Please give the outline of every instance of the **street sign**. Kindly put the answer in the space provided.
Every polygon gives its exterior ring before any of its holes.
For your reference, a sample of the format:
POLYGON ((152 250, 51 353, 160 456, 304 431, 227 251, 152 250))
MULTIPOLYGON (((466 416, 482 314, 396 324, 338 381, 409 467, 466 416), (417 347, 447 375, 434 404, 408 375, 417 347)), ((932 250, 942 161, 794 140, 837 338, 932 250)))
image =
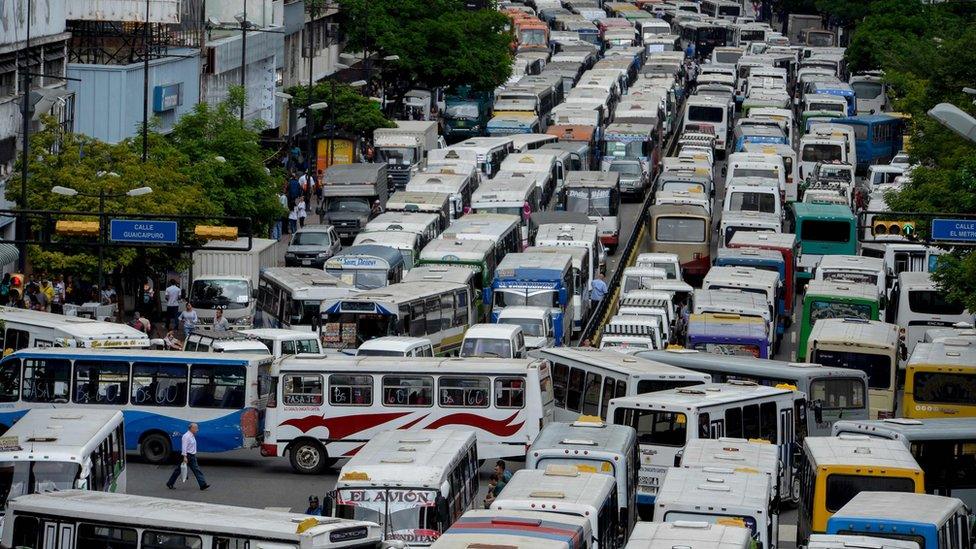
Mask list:
POLYGON ((971 242, 976 243, 976 219, 933 219, 931 225, 931 240, 958 242, 971 242))
POLYGON ((114 242, 165 244, 174 244, 178 242, 178 225, 176 221, 136 220, 124 220, 112 219, 110 223, 110 240, 114 242))

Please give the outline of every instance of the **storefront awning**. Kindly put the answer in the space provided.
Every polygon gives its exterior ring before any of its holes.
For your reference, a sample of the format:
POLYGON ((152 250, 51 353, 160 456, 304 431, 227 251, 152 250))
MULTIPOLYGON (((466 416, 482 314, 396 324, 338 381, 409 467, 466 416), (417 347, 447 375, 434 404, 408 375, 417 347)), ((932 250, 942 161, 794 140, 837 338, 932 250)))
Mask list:
POLYGON ((19 251, 17 247, 11 244, 5 243, 0 243, 0 266, 5 266, 17 261, 19 256, 19 251))

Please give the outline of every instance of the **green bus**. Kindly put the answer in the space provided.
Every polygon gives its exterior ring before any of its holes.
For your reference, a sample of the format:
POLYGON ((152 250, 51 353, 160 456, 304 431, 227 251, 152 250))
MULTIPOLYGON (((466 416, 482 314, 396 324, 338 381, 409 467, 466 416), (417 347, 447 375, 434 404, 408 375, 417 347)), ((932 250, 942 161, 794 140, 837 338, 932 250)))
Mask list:
POLYGON ((802 362, 806 359, 808 341, 816 320, 828 318, 854 318, 868 320, 879 320, 880 302, 876 285, 839 281, 829 281, 811 280, 808 285, 804 297, 796 360, 802 362))
POLYGON ((475 270, 475 298, 478 303, 479 321, 485 319, 490 308, 491 285, 497 264, 494 244, 488 240, 444 238, 438 238, 429 242, 420 252, 419 265, 442 265, 465 266, 475 270))
POLYGON ((857 255, 857 218, 848 206, 836 204, 822 204, 795 202, 790 205, 787 217, 787 232, 795 233, 801 252, 798 262, 797 278, 802 281, 808 281, 814 277, 814 271, 823 255, 857 255))

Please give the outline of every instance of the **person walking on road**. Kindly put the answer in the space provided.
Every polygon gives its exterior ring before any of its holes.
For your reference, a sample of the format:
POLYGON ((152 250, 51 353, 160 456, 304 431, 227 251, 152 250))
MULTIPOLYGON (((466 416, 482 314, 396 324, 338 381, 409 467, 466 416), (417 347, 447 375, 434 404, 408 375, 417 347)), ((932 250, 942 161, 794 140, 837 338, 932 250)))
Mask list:
POLYGON ((605 280, 605 275, 601 273, 591 282, 591 289, 590 298, 594 306, 604 299, 608 291, 608 286, 605 280))
POLYGON ((296 202, 296 206, 295 208, 298 221, 300 227, 304 228, 307 215, 307 204, 305 198, 299 197, 296 202))
POLYGON ((179 315, 179 321, 183 324, 184 340, 192 332, 199 320, 199 318, 195 310, 194 311, 191 303, 187 302, 185 306, 185 310, 179 315))
POLYGON ((212 328, 214 332, 230 332, 230 325, 228 320, 224 317, 222 308, 217 308, 215 314, 215 316, 212 328))
POLYGON ((179 302, 182 292, 176 280, 171 278, 169 286, 165 288, 164 293, 166 308, 166 327, 167 331, 171 329, 171 323, 173 329, 178 325, 180 312, 179 309, 179 302))
POLYGON ((167 488, 174 489, 176 480, 180 477, 181 473, 182 464, 185 464, 194 475, 198 483, 201 490, 206 490, 210 487, 198 465, 196 454, 197 454, 197 442, 195 434, 200 430, 196 423, 190 423, 188 429, 181 438, 181 450, 183 458, 181 464, 177 465, 166 484, 167 488))

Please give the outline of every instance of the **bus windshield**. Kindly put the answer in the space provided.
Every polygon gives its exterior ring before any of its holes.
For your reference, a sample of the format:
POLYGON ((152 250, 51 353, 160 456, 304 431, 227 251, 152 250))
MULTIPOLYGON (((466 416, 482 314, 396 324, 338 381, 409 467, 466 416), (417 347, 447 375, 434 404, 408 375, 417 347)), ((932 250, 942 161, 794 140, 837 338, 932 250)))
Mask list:
POLYGON ((877 285, 878 281, 878 275, 873 273, 865 272, 837 271, 823 271, 823 279, 826 281, 844 281, 862 284, 877 285))
POLYGON ((460 353, 460 357, 482 357, 486 356, 490 357, 507 358, 512 357, 512 348, 509 339, 493 338, 465 338, 460 353))
POLYGON ((544 325, 542 319, 524 318, 518 318, 506 317, 498 321, 499 323, 515 325, 522 327, 523 332, 525 336, 542 337, 546 335, 544 325))
POLYGON ((832 221, 810 219, 803 220, 800 227, 799 236, 802 240, 812 241, 846 243, 850 241, 850 223, 846 221, 832 221))
POLYGON ((190 301, 194 307, 204 309, 213 309, 217 307, 228 309, 241 309, 247 307, 250 301, 249 283, 245 280, 223 279, 198 279, 193 282, 190 294, 190 301))
POLYGON ((976 374, 920 371, 914 373, 914 386, 913 395, 916 402, 952 404, 971 406, 976 400, 976 374))
POLYGON ((819 402, 824 410, 864 409, 864 384, 860 379, 852 378, 821 378, 810 382, 810 396, 811 402, 819 402))
POLYGON ((494 294, 495 305, 498 307, 519 306, 552 307, 559 307, 559 293, 555 290, 548 290, 542 291, 534 290, 530 291, 518 289, 510 289, 508 290, 497 290, 494 294))
POLYGON ((675 447, 682 447, 686 444, 687 426, 687 414, 664 411, 629 409, 616 409, 615 417, 613 423, 625 425, 635 428, 638 434, 638 443, 644 445, 655 445, 675 447))
POLYGON ((340 502, 337 506, 336 515, 340 518, 375 522, 384 529, 386 539, 401 540, 411 543, 424 542, 432 542, 434 537, 430 533, 438 531, 435 508, 436 492, 427 490, 399 489, 384 489, 354 490, 344 489, 339 491, 340 502))
POLYGON ((76 463, 60 462, 10 461, 0 463, 0 510, 5 510, 8 501, 21 495, 73 489, 75 481, 79 478, 80 470, 80 465, 76 463))
POLYGON ((326 272, 343 280, 351 282, 356 288, 366 290, 380 288, 386 286, 388 282, 387 278, 388 274, 386 270, 341 268, 343 269, 328 268, 326 272))
POLYGON ((688 121, 701 122, 719 123, 723 121, 725 110, 721 107, 699 106, 690 106, 688 110, 688 121))
POLYGON ((811 324, 817 320, 825 318, 857 318, 867 320, 872 320, 872 308, 869 304, 836 302, 832 301, 819 300, 811 302, 809 316, 811 324))
POLYGON ((695 343, 693 349, 713 354, 728 356, 740 356, 754 358, 760 358, 761 353, 758 345, 748 344, 716 343, 695 343))
POLYGON ((904 492, 910 493, 915 491, 915 481, 911 478, 896 478, 880 476, 871 476, 840 474, 832 474, 827 477, 826 486, 826 509, 831 512, 836 512, 849 502, 854 496, 863 491, 904 492))
POLYGON ((765 213, 776 213, 776 194, 771 192, 731 192, 729 208, 733 211, 755 211, 765 213))
POLYGON ((882 92, 883 88, 881 83, 868 81, 853 82, 851 85, 857 98, 860 99, 876 99, 882 92))
POLYGON ((567 190, 566 204, 566 211, 595 216, 606 216, 617 215, 611 200, 611 189, 606 189, 571 188, 567 190))
POLYGON ((908 298, 909 308, 915 313, 937 315, 960 315, 964 313, 964 306, 960 303, 949 301, 944 295, 937 291, 933 290, 914 290, 908 292, 908 298))
POLYGON ((847 368, 859 370, 867 373, 869 388, 874 389, 887 389, 891 387, 892 377, 892 359, 888 356, 875 354, 817 349, 814 360, 821 365, 847 368))
POLYGON ((842 145, 824 144, 804 145, 802 152, 802 160, 808 162, 839 162, 843 160, 843 149, 842 145))

